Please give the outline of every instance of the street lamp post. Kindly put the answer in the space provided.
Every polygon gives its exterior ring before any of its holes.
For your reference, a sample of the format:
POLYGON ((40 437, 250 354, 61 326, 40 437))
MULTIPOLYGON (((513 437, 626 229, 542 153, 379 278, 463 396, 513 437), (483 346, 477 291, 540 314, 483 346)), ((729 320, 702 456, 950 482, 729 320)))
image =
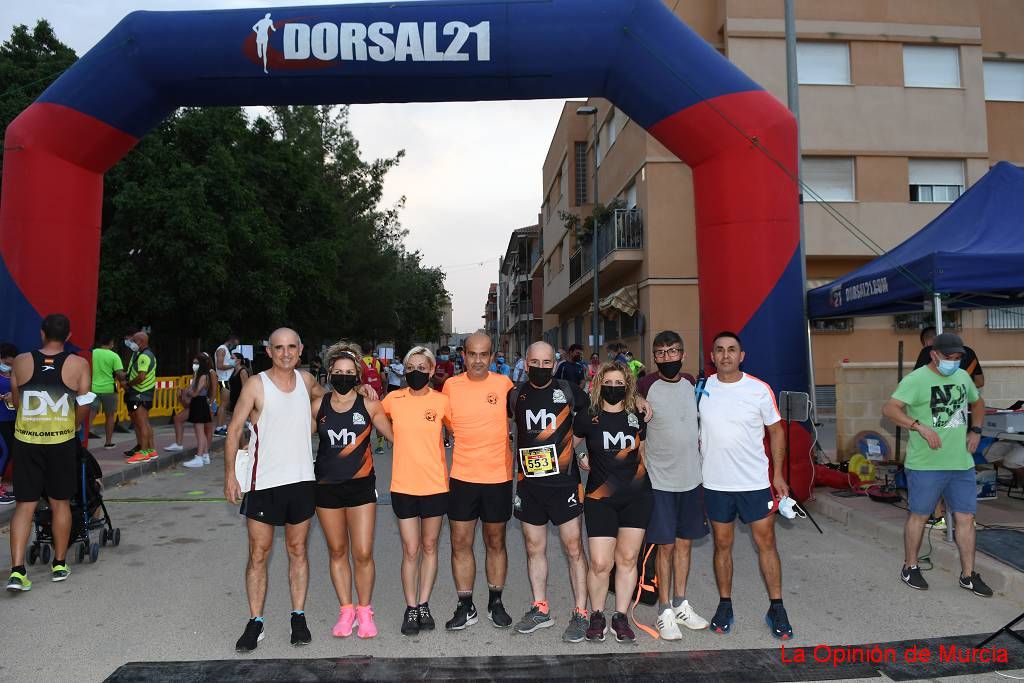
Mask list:
POLYGON ((598 202, 598 138, 597 119, 598 109, 595 105, 577 107, 576 115, 593 117, 593 147, 594 153, 593 194, 592 202, 594 209, 594 215, 592 235, 593 265, 592 281, 593 285, 592 349, 592 353, 600 354, 599 315, 599 266, 598 225, 596 213, 598 202))

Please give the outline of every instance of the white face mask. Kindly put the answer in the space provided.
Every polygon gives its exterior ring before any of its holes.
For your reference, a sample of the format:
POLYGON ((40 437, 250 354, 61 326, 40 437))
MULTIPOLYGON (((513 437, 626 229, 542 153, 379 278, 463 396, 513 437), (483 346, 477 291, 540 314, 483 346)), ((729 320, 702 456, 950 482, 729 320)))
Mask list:
POLYGON ((11 366, 6 364, 0 363, 0 372, 7 373, 11 372, 12 368, 11 366))
POLYGON ((137 343, 130 339, 126 339, 124 342, 126 347, 130 349, 132 352, 136 352, 140 349, 137 343))
POLYGON ((200 364, 198 363, 193 363, 192 366, 193 372, 198 372, 198 371, 200 368, 200 364))

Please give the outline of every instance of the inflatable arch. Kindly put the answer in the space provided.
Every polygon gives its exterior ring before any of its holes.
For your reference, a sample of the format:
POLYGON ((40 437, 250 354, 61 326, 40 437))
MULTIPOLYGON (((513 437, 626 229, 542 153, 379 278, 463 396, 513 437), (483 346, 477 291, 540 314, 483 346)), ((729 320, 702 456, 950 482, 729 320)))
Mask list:
MULTIPOLYGON (((89 344, 95 326, 103 176, 140 138, 180 106, 501 100, 598 96, 610 100, 693 169, 702 327, 707 349, 715 330, 737 329, 751 350, 747 367, 778 390, 807 390, 807 337, 802 315, 804 290, 799 259, 798 189, 791 176, 796 168, 797 128, 789 111, 674 16, 660 0, 427 0, 419 2, 175 12, 132 12, 10 124, 6 131, 0 223, 0 336, 28 349, 36 346, 41 315, 58 311, 69 313, 77 343, 89 344)), ((810 444, 806 429, 794 430, 793 451, 805 453, 810 444)), ((809 463, 794 457, 794 480, 809 480, 809 463)), ((806 484, 795 487, 803 500, 806 484)))

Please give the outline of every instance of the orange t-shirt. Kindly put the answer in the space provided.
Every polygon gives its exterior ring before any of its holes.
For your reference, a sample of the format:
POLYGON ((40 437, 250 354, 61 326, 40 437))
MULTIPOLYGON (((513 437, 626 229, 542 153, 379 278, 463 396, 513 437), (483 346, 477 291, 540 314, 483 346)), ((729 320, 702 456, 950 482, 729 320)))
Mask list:
POLYGON ((448 492, 449 488, 446 461, 442 437, 442 422, 451 420, 449 398, 432 389, 426 395, 414 396, 407 387, 387 394, 381 404, 392 422, 394 438, 391 491, 411 495, 431 495, 448 492))
POLYGON ((451 404, 451 419, 454 436, 454 448, 451 474, 452 478, 462 481, 485 484, 502 483, 512 480, 512 455, 508 435, 507 396, 513 385, 509 377, 496 373, 489 373, 486 379, 479 381, 472 381, 466 372, 448 379, 443 388, 443 394, 449 397, 451 404))

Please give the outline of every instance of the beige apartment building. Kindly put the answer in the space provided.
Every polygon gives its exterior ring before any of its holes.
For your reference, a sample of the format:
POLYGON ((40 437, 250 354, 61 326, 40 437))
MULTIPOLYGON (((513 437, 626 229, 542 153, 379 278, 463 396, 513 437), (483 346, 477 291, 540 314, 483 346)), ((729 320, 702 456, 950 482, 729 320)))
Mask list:
MULTIPOLYGON (((798 61, 804 182, 883 248, 890 249, 923 227, 1000 159, 1024 165, 1024 0, 797 0, 798 61)), ((598 202, 620 199, 622 204, 600 238, 599 278, 604 342, 624 341, 640 359, 650 364, 650 338, 663 328, 677 329, 687 341, 687 370, 697 370, 698 282, 691 174, 687 167, 607 100, 567 101, 558 122, 543 168, 542 253, 534 272, 543 278, 544 337, 558 346, 591 341, 592 257, 562 217, 565 211, 587 216, 592 210, 595 155, 598 168, 598 202), (595 145, 594 116, 577 114, 581 105, 597 106, 595 145)), ((786 103, 783 0, 667 0, 681 19, 775 96, 786 103)), ((816 382, 826 395, 841 361, 895 361, 900 339, 912 360, 919 350, 920 315, 872 317, 823 322, 812 331, 816 382)), ((876 254, 826 212, 821 204, 805 196, 805 217, 808 287, 821 285, 871 260, 876 254)), ((1024 307, 1018 311, 969 311, 948 313, 946 319, 985 360, 1024 359, 1024 307)), ((743 188, 737 187, 734 201, 743 201, 743 188)))

